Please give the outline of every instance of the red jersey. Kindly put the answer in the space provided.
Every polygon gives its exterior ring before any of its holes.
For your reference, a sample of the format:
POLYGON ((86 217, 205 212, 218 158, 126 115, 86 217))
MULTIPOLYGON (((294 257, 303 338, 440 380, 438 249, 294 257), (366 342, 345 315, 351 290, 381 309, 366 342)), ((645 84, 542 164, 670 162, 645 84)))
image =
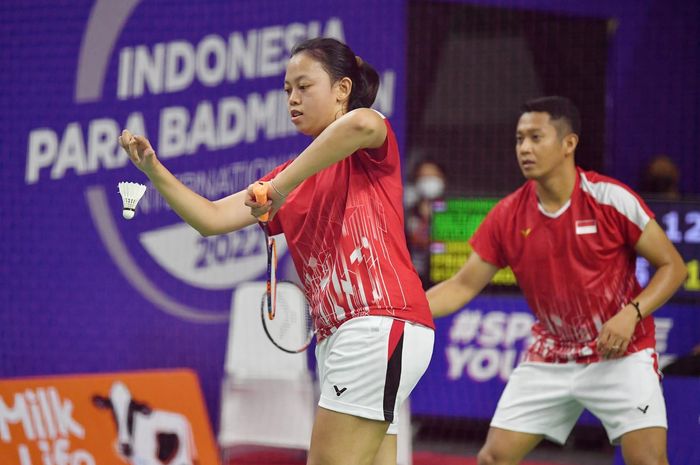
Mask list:
MULTIPOLYGON (((419 278, 413 266, 407 249, 404 230, 402 182, 398 146, 389 122, 385 119, 387 138, 381 147, 374 149, 362 149, 308 178, 289 194, 286 201, 269 224, 271 234, 284 233, 296 268, 304 286, 319 340, 329 336, 344 322, 354 317, 370 315, 388 316, 417 323, 434 328, 429 306, 419 278)), ((262 179, 270 180, 292 161, 276 167, 262 179)))
MULTIPOLYGON (((654 216, 644 201, 626 186, 611 178, 577 168, 576 184, 570 199, 557 213, 546 213, 537 199, 535 181, 529 181, 494 207, 469 242, 482 259, 500 267, 511 266, 529 305, 537 319, 532 329, 534 340, 525 359, 532 361, 561 362, 573 360, 584 363, 600 360, 595 348, 595 341, 603 324, 640 293, 641 289, 635 275, 636 254, 634 247, 647 224, 654 216)), ((638 324, 626 353, 655 347, 654 321, 648 317, 638 324)))

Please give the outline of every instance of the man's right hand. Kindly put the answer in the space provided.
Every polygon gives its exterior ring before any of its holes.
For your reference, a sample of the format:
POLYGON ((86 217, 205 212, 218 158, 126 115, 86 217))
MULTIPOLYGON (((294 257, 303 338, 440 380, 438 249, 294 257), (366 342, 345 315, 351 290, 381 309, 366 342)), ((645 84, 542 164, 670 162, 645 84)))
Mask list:
POLYGON ((482 259, 474 250, 461 269, 449 279, 445 280, 427 290, 426 295, 434 318, 445 316, 458 311, 480 293, 483 288, 487 285, 500 268, 482 259))

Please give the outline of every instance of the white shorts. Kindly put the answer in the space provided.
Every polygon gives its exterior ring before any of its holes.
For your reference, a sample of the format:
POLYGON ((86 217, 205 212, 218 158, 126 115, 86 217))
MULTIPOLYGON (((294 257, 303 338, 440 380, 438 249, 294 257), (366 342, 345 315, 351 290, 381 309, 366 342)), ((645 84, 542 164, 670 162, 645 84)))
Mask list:
POLYGON ((653 427, 667 428, 666 411, 658 370, 657 356, 651 348, 621 358, 588 364, 523 362, 513 371, 499 402, 490 426, 513 431, 541 435, 563 445, 585 407, 602 422, 611 443, 617 444, 622 434, 642 428, 653 427))
POLYGON ((434 341, 434 330, 421 325, 384 316, 355 317, 344 323, 330 336, 319 343, 316 348, 319 382, 321 391, 319 407, 368 419, 391 422, 387 434, 398 434, 398 412, 402 403, 409 395, 426 369, 431 359, 434 341))

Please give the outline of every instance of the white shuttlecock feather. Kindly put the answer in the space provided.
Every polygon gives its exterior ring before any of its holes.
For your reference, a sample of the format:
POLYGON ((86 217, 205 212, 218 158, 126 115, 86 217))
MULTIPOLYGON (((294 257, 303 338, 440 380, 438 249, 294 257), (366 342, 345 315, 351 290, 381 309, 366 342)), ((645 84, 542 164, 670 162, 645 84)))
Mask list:
POLYGON ((142 184, 131 182, 120 182, 118 185, 119 192, 122 198, 123 204, 123 209, 122 214, 125 219, 131 219, 134 217, 137 204, 144 194, 146 190, 146 186, 142 184))

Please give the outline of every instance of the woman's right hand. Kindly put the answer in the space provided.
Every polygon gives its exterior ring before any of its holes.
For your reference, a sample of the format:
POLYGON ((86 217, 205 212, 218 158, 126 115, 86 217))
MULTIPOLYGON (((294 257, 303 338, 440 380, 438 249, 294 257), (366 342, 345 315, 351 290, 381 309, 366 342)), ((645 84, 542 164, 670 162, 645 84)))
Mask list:
POLYGON ((273 187, 272 181, 258 181, 248 186, 245 203, 246 206, 250 208, 251 215, 263 222, 271 220, 276 214, 285 202, 287 196, 282 196, 280 192, 273 187), (258 188, 262 187, 267 199, 264 203, 260 203, 255 194, 256 187, 258 188), (263 216, 269 213, 267 219, 263 216))
POLYGON ((132 135, 129 131, 125 129, 119 138, 119 143, 126 152, 134 165, 148 176, 157 166, 160 163, 157 158, 155 152, 150 143, 145 137, 137 135, 132 135))

